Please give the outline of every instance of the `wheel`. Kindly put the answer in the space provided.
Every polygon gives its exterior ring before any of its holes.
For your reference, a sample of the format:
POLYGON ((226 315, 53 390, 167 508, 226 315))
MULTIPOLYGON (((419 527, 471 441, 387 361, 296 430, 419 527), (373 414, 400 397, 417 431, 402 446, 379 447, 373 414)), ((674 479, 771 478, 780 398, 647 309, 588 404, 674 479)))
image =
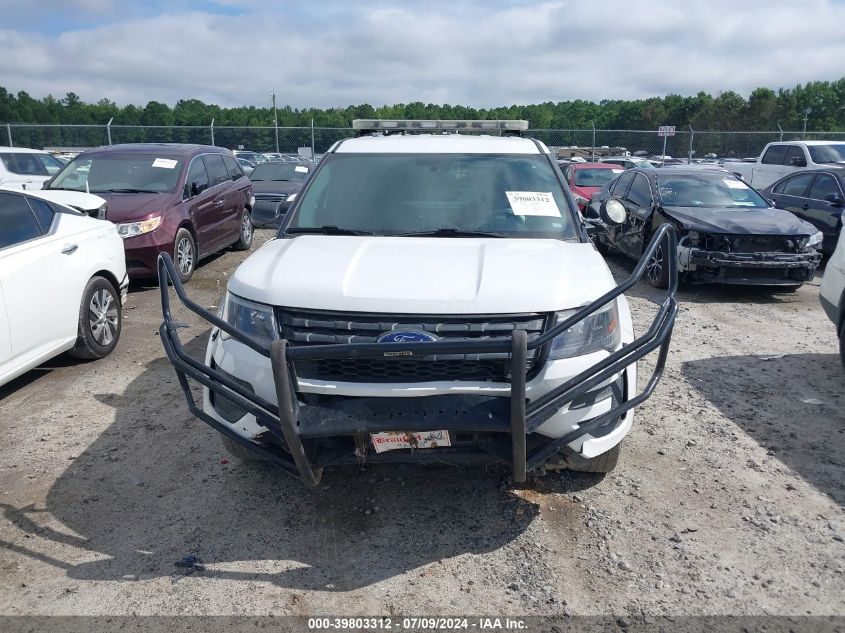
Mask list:
POLYGON ((589 473, 608 473, 614 470, 617 465, 621 450, 621 442, 608 451, 593 458, 585 458, 579 455, 565 455, 566 468, 573 471, 589 473))
POLYGON ((844 367, 845 365, 845 320, 840 328, 839 337, 839 350, 841 359, 844 367))
POLYGON ((190 280, 196 267, 197 259, 196 243, 191 233, 185 228, 180 228, 177 232, 174 242, 174 260, 181 283, 185 283, 190 280))
POLYGON ((233 246, 234 250, 242 251, 250 249, 253 238, 253 223, 248 209, 244 209, 242 216, 240 232, 238 241, 233 246))
POLYGON ((221 436, 222 443, 225 450, 232 456, 244 461, 251 462, 266 462, 267 460, 257 453, 245 447, 226 436, 221 436))
POLYGON ((775 292, 784 293, 794 293, 798 291, 802 286, 802 284, 796 284, 798 285, 780 286, 775 287, 775 292))
POLYGON ((649 260, 646 269, 646 278, 649 284, 654 287, 664 289, 668 287, 668 269, 666 266, 662 245, 659 245, 649 260))
POLYGON ((87 360, 103 358, 112 352, 118 342, 121 330, 121 316, 122 310, 119 293, 111 283, 103 277, 95 276, 89 280, 84 290, 79 313, 77 341, 69 353, 74 357, 87 360))

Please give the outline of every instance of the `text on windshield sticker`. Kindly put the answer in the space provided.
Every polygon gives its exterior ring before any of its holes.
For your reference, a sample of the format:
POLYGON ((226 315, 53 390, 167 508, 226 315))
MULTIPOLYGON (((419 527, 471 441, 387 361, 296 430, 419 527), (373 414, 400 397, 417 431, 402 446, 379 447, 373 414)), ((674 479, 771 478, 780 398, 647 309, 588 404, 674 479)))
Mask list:
POLYGON ((303 166, 296 166, 295 169, 296 172, 305 173, 309 172, 308 171, 308 168, 303 166))
POLYGON ((178 161, 173 159, 157 158, 152 162, 152 167, 171 169, 175 168, 178 161))
POLYGON ((551 192, 543 192, 505 191, 506 195, 514 215, 533 216, 561 217, 561 213, 551 192))
POLYGON ((736 189, 744 189, 748 186, 741 181, 734 179, 725 178, 723 181, 729 188, 736 189))

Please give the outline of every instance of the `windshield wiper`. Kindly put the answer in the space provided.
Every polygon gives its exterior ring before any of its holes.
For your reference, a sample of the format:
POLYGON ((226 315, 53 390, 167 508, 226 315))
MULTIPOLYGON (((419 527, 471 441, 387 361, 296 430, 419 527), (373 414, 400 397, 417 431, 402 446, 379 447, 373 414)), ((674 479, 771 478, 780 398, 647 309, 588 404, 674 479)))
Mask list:
POLYGON ((296 227, 290 228, 285 231, 285 234, 313 234, 336 235, 373 235, 373 233, 368 231, 362 231, 343 228, 331 225, 326 225, 319 227, 296 227))
POLYGON ((88 191, 93 194, 100 193, 161 193, 161 192, 154 190, 131 188, 111 188, 113 189, 92 190, 94 189, 88 191))
POLYGON ((505 236, 501 233, 476 231, 461 230, 453 228, 441 228, 436 230, 400 233, 389 235, 396 237, 482 237, 501 238, 505 236))

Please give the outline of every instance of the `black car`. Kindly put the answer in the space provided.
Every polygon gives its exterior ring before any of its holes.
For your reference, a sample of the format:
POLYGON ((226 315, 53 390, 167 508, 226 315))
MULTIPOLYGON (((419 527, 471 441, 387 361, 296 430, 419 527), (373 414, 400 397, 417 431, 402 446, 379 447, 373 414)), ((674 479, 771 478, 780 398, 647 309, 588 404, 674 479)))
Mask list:
POLYGON ((250 175, 256 200, 252 214, 253 223, 260 227, 264 226, 278 228, 288 209, 313 169, 311 163, 299 163, 275 161, 258 164, 250 175))
MULTIPOLYGON (((593 237, 600 249, 612 248, 638 260, 653 233, 662 223, 674 224, 679 236, 679 270, 684 279, 689 281, 780 286, 786 289, 796 289, 812 278, 822 255, 816 250, 822 236, 814 226, 781 209, 772 207, 760 194, 732 174, 722 170, 668 168, 627 170, 593 196, 587 217, 587 221, 595 223, 602 207, 612 198, 621 202, 626 210, 625 221, 617 225, 605 223, 593 237)), ((666 287, 669 277, 659 248, 648 265, 647 279, 654 287, 666 287)))
POLYGON ((842 225, 842 212, 845 205, 845 168, 833 167, 825 169, 799 171, 777 181, 761 192, 779 208, 786 209, 798 217, 811 223, 823 233, 822 252, 826 255, 833 254, 842 225))

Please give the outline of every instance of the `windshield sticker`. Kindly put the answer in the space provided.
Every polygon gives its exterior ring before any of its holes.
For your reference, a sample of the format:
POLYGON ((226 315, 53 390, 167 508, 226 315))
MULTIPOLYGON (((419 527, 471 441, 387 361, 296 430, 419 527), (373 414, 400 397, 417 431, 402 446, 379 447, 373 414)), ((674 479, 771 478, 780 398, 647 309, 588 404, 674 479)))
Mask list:
POLYGON ((305 173, 307 173, 308 172, 308 168, 304 166, 296 166, 295 169, 296 172, 305 173))
POLYGON ((622 169, 611 169, 612 173, 617 174, 623 173, 625 171, 622 169))
POLYGON ((173 159, 156 158, 152 163, 152 167, 171 169, 175 168, 178 161, 173 159))
POLYGON ((736 189, 746 189, 748 185, 739 180, 726 178, 722 180, 729 188, 736 189))
POLYGON ((562 216, 551 192, 545 192, 505 191, 506 195, 514 215, 533 216, 560 217, 562 216))

